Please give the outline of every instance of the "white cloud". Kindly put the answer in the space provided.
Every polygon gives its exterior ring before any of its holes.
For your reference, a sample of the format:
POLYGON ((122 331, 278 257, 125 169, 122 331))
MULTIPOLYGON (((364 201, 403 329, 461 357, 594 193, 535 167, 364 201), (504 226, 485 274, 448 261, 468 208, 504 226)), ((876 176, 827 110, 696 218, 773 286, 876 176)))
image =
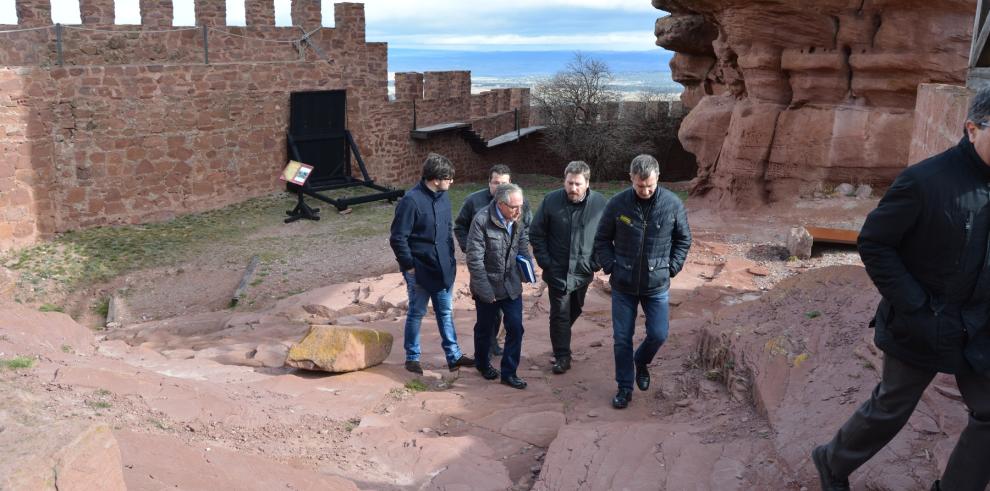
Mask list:
POLYGON ((133 24, 137 25, 141 24, 139 0, 114 0, 115 6, 115 24, 133 24))
POLYGON ((635 12, 654 14, 658 13, 647 0, 544 0, 537 2, 530 0, 518 0, 484 1, 467 3, 456 0, 364 0, 365 10, 369 22, 394 20, 472 18, 482 18, 487 16, 531 10, 561 9, 561 15, 566 15, 567 9, 600 10, 635 12))
POLYGON ((398 48, 429 47, 433 49, 446 49, 488 51, 503 49, 531 51, 548 50, 601 50, 638 51, 657 50, 652 32, 629 31, 573 35, 546 35, 528 36, 513 34, 471 35, 397 35, 389 38, 389 46, 398 48))
POLYGON ((194 4, 193 0, 173 0, 173 26, 194 26, 196 22, 194 4))
POLYGON ((81 24, 80 10, 78 0, 51 0, 51 15, 53 23, 72 24, 81 24))
POLYGON ((233 26, 246 26, 246 17, 245 4, 244 0, 226 0, 226 24, 233 26))

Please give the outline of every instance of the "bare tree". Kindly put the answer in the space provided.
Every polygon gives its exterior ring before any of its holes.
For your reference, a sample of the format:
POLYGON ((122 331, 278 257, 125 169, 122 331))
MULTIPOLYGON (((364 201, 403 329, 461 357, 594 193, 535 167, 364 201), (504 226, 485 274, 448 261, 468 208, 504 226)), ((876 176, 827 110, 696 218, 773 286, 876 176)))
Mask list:
POLYGON ((618 102, 620 96, 609 88, 613 75, 606 63, 577 52, 565 68, 549 79, 536 84, 532 100, 547 127, 545 142, 552 151, 566 159, 576 159, 585 160, 594 167, 604 166, 617 129, 615 122, 601 116, 608 106, 618 102))
POLYGON ((684 151, 677 139, 680 117, 672 115, 669 110, 668 98, 658 92, 640 93, 639 100, 622 102, 618 93, 609 88, 614 76, 606 63, 576 52, 573 58, 564 69, 551 78, 536 85, 533 95, 533 104, 546 127, 544 141, 549 150, 564 160, 584 160, 592 166, 596 179, 626 179, 629 161, 637 154, 648 153, 677 168, 687 168, 687 174, 675 172, 668 175, 678 178, 690 178, 693 174, 693 157, 684 151), (682 165, 685 158, 689 161, 688 166, 682 165))

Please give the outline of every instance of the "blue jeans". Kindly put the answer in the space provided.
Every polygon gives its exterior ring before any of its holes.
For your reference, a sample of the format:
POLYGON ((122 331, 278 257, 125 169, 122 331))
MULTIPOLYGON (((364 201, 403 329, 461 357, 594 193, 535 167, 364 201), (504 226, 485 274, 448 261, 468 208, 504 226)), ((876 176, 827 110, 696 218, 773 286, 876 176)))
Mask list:
POLYGON ((407 291, 409 299, 407 314, 404 331, 404 345, 407 361, 419 361, 421 352, 420 347, 420 326, 426 311, 427 301, 432 301, 447 363, 451 365, 461 357, 461 352, 457 342, 452 315, 452 296, 449 289, 444 289, 432 294, 416 284, 414 274, 404 271, 403 276, 407 284, 407 291))
POLYGON ((635 366, 649 364, 667 338, 669 327, 669 291, 645 296, 628 295, 613 289, 611 294, 612 300, 612 317, 616 374, 615 378, 620 389, 632 389, 635 375, 635 366), (641 305, 646 316, 645 326, 646 330, 646 338, 633 353, 632 341, 638 305, 641 305))
POLYGON ((501 376, 503 380, 516 375, 521 355, 521 347, 524 330, 522 322, 522 295, 514 299, 508 298, 491 303, 487 303, 476 299, 476 307, 477 319, 474 335, 476 366, 480 369, 490 366, 490 348, 493 336, 498 331, 498 312, 502 313, 502 319, 506 332, 503 354, 501 360, 501 376))

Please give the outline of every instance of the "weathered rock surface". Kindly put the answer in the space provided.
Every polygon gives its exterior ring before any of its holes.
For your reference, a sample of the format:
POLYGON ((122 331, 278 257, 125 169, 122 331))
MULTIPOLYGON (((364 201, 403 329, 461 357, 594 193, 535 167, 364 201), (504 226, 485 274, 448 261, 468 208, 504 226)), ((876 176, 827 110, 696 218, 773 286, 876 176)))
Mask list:
MULTIPOLYGON (((880 377, 881 355, 872 344, 873 331, 866 328, 879 298, 862 266, 837 266, 815 270, 784 280, 760 300, 726 308, 702 329, 697 351, 701 362, 724 382, 735 399, 752 402, 773 430, 772 442, 780 462, 788 474, 805 474, 807 482, 814 482, 813 467, 808 465, 810 451, 814 446, 828 441, 839 427, 870 394, 880 377)), ((965 406, 951 396, 954 391, 952 379, 941 378, 929 388, 907 426, 891 443, 852 476, 853 489, 926 489, 937 476, 966 418, 965 406)))
POLYGON ((66 356, 70 354, 89 355, 95 351, 95 340, 91 331, 80 325, 66 314, 55 312, 41 312, 13 304, 11 305, 0 305, 0 349, 1 357, 14 355, 31 356, 39 355, 52 356, 66 356))
POLYGON ((0 391, 4 394, 0 402, 0 448, 8 449, 0 461, 0 489, 100 491, 126 490, 122 471, 120 448, 109 427, 105 424, 78 419, 50 420, 39 414, 38 407, 41 403, 32 395, 0 381, 0 391))
POLYGON ((131 462, 124 472, 128 490, 183 489, 223 489, 268 490, 273 489, 358 491, 358 487, 352 482, 344 478, 322 474, 309 469, 302 469, 261 457, 215 446, 202 448, 195 448, 166 437, 130 432, 120 432, 121 446, 131 462))
POLYGON ((627 489, 631 490, 648 489, 678 490, 687 489, 730 491, 759 488, 760 479, 747 469, 754 462, 761 462, 765 472, 772 472, 777 465, 765 461, 772 454, 767 441, 742 438, 730 438, 725 441, 712 441, 689 424, 611 423, 603 425, 579 424, 566 426, 550 447, 540 475, 533 489, 537 491, 627 489))
POLYGON ((288 366, 312 370, 320 370, 335 373, 340 373, 360 370, 379 364, 386 359, 391 351, 393 338, 390 333, 369 329, 351 328, 328 325, 314 325, 300 342, 290 348, 286 362, 288 366))
POLYGON ((697 155, 699 173, 692 190, 694 196, 706 196, 720 206, 749 206, 772 201, 790 201, 815 189, 822 182, 837 183, 847 181, 886 184, 907 165, 918 84, 925 83, 962 83, 965 79, 975 7, 972 1, 896 2, 886 0, 855 2, 832 0, 811 3, 792 0, 764 0, 749 2, 718 0, 653 0, 654 7, 672 13, 656 22, 657 44, 678 53, 670 63, 673 79, 685 86, 681 101, 692 110, 685 118, 678 135, 685 149, 697 155))

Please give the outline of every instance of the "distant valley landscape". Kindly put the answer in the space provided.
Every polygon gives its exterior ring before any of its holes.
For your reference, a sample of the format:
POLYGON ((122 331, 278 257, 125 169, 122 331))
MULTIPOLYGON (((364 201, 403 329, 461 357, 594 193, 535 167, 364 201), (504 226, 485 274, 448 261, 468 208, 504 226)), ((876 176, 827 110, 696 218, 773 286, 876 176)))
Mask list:
MULTIPOLYGON (((477 92, 502 87, 519 86, 530 87, 564 69, 575 53, 571 51, 460 51, 389 48, 389 91, 393 91, 393 72, 419 71, 470 70, 472 74, 472 91, 477 92)), ((656 92, 673 96, 681 92, 682 86, 672 80, 668 64, 673 54, 659 48, 655 51, 620 51, 582 52, 583 54, 605 62, 615 76, 611 88, 627 99, 634 99, 644 92, 656 92)))

